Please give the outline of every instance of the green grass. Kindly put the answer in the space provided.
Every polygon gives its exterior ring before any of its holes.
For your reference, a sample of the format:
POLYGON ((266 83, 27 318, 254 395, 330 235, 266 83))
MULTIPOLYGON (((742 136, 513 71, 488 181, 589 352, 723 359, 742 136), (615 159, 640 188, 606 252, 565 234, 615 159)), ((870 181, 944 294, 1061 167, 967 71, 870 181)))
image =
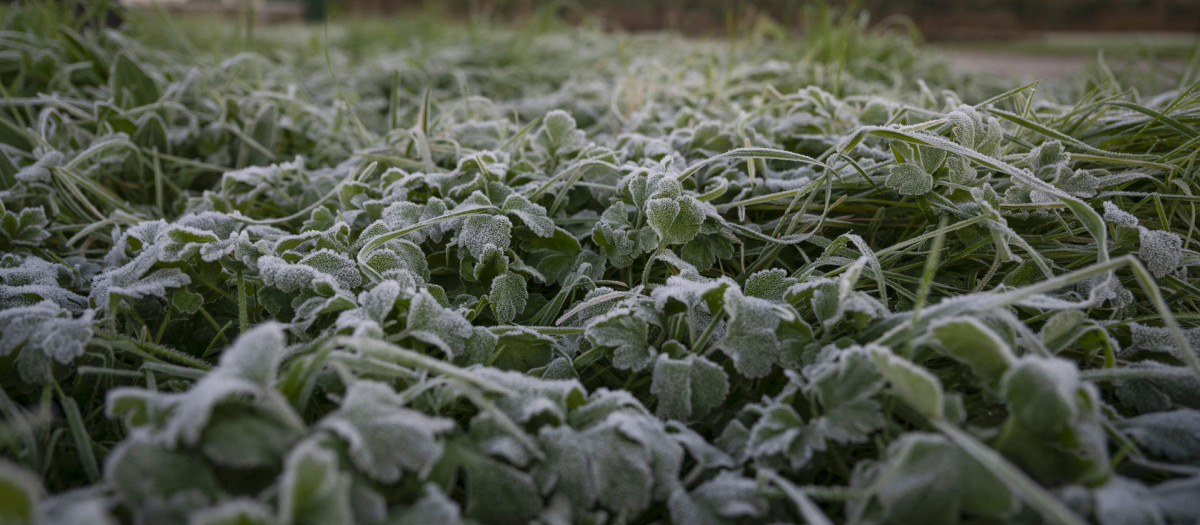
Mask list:
POLYGON ((236 27, 135 14, 127 32, 97 32, 46 6, 0 10, 0 459, 0 522, 228 523, 724 523, 1191 522, 1200 465, 1200 296, 1197 216, 1200 89, 1194 69, 1164 73, 1151 92, 1133 70, 1099 67, 1083 78, 1029 85, 955 70, 906 35, 870 30, 865 18, 817 11, 803 33, 732 24, 730 38, 693 40, 670 34, 610 34, 541 17, 525 25, 449 24, 430 14, 316 26, 236 27))

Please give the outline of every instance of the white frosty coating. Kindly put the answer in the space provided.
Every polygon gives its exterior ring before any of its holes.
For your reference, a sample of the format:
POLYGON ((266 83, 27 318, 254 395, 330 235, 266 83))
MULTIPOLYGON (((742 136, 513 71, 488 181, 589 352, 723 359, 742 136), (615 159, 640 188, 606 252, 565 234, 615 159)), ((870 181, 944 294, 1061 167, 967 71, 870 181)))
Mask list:
POLYGON ((896 190, 903 195, 921 195, 933 190, 933 177, 922 168, 914 164, 904 163, 892 167, 891 172, 885 181, 886 186, 896 190))
POLYGON ((9 308, 26 305, 45 300, 50 300, 62 307, 77 313, 82 311, 82 307, 87 301, 86 297, 60 286, 60 278, 70 273, 71 269, 59 264, 48 262, 38 257, 30 256, 22 260, 18 267, 0 267, 0 308, 9 308), (38 298, 31 301, 31 295, 38 298))
POLYGON ((15 178, 19 181, 29 183, 49 183, 52 178, 51 169, 59 166, 64 161, 64 155, 58 151, 50 151, 44 155, 32 164, 20 170, 15 174, 15 178))
POLYGON ((1186 463, 1200 459, 1200 411, 1185 408, 1171 411, 1146 414, 1130 418, 1122 422, 1125 432, 1131 437, 1147 452, 1170 461, 1186 463))
POLYGON ((510 248, 512 224, 508 217, 476 214, 466 217, 458 233, 457 241, 464 254, 460 251, 460 257, 466 254, 477 260, 481 259, 487 246, 491 245, 506 251, 510 248))
POLYGON ((60 363, 68 363, 83 354, 86 345, 92 336, 93 310, 85 310, 81 316, 77 318, 54 302, 49 300, 44 300, 34 305, 4 309, 0 310, 0 356, 6 356, 24 344, 24 352, 40 352, 54 359, 60 363))
POLYGON ((1162 278, 1183 264, 1183 239, 1174 233, 1158 230, 1151 230, 1141 226, 1140 230, 1140 243, 1138 253, 1139 257, 1145 262, 1148 270, 1157 278, 1162 278))
POLYGON ((1138 226, 1139 222, 1136 216, 1122 210, 1110 200, 1103 203, 1104 213, 1104 219, 1114 224, 1121 226, 1133 228, 1138 226))
POLYGON ((385 384, 367 380, 360 380, 351 384, 340 408, 319 421, 318 427, 332 431, 348 443, 351 460, 370 477, 378 481, 389 483, 399 480, 403 471, 412 472, 423 478, 441 457, 443 446, 437 435, 456 428, 453 420, 431 417, 417 411, 404 407, 403 399, 385 384))
POLYGON ((725 333, 716 346, 730 356, 738 373, 748 378, 758 378, 770 373, 779 356, 780 344, 775 332, 780 322, 780 316, 776 314, 772 303, 766 300, 743 295, 739 288, 731 286, 724 291, 724 306, 729 315, 725 333))
MULTIPOLYGON (((1144 351, 1168 353, 1179 358, 1184 357, 1169 329, 1162 327, 1149 326, 1134 322, 1129 324, 1132 341, 1132 345, 1124 352, 1128 355, 1140 350, 1144 351)), ((1184 328, 1183 333, 1194 351, 1200 351, 1200 327, 1184 328)))

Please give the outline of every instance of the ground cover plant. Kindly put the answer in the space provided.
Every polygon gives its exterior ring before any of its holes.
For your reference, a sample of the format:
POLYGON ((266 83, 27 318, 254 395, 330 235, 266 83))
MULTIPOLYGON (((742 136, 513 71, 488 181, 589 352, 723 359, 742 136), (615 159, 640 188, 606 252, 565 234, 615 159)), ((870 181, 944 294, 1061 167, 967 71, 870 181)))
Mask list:
POLYGON ((341 523, 1193 523, 1200 514, 1200 292, 1197 288, 1200 102, 1194 67, 1153 93, 1130 88, 1111 70, 1055 88, 952 72, 906 37, 865 30, 865 18, 813 13, 804 35, 788 35, 765 23, 727 41, 614 35, 537 20, 518 30, 395 21, 302 29, 247 28, 232 39, 206 42, 157 18, 120 32, 98 29, 44 5, 4 11, 0 65, 0 523, 336 524, 341 523))

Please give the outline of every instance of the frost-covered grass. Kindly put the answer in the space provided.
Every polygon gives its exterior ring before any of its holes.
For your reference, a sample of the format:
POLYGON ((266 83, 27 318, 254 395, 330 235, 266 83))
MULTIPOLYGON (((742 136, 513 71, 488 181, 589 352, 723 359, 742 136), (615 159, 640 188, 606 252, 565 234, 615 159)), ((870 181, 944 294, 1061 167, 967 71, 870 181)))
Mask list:
POLYGON ((311 28, 245 28, 212 42, 162 20, 135 20, 133 32, 93 32, 42 7, 7 10, 0 36, 0 452, 0 522, 87 523, 773 523, 1193 523, 1200 515, 1200 282, 1196 208, 1200 195, 1200 83, 1187 72, 1161 93, 1126 89, 1120 70, 1058 86, 1018 85, 952 71, 901 36, 866 31, 861 18, 828 16, 782 41, 766 30, 724 41, 604 34, 538 20, 518 29, 435 25, 424 19, 311 28))

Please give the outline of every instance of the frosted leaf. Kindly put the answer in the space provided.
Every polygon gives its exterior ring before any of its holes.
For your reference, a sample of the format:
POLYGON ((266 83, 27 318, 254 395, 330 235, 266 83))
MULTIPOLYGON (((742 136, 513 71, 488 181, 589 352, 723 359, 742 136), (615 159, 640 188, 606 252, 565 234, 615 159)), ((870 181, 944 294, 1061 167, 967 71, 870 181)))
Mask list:
POLYGON ((733 520, 756 518, 765 515, 770 507, 768 501, 760 492, 759 483, 754 480, 745 478, 733 471, 724 471, 697 487, 689 493, 682 487, 677 488, 671 495, 668 506, 672 521, 676 523, 713 524, 729 523, 733 520))
POLYGON ((771 302, 762 299, 744 296, 737 288, 731 287, 726 289, 724 296, 725 309, 730 315, 724 336, 717 342, 717 347, 732 358, 736 370, 746 378, 757 378, 769 374, 779 357, 780 345, 775 333, 780 320, 771 302))
POLYGON ((1161 278, 1172 272, 1183 264, 1183 241, 1181 237, 1174 233, 1140 227, 1140 239, 1138 255, 1146 264, 1148 270, 1157 278, 1161 278))
POLYGON ((689 355, 679 360, 671 359, 665 354, 659 354, 653 370, 653 380, 650 390, 657 398, 656 414, 661 418, 685 420, 700 418, 723 403, 729 390, 728 377, 724 369, 700 355, 689 355))
POLYGON ((355 262, 344 254, 328 249, 321 249, 304 257, 299 263, 313 268, 336 279, 342 289, 347 290, 358 287, 363 280, 355 262))
POLYGON ((436 347, 453 359, 463 352, 466 342, 474 333, 471 323, 456 312, 442 306, 423 288, 412 299, 406 319, 406 330, 412 337, 436 347))
POLYGON ((619 369, 639 371, 647 367, 655 357, 656 350, 648 344, 649 328, 647 322, 639 317, 630 308, 617 308, 594 318, 588 323, 585 333, 587 338, 594 346, 612 349, 613 355, 613 365, 619 369))
POLYGON ((1045 435, 1053 435, 1074 423, 1081 414, 1091 409, 1086 405, 1086 398, 1082 399, 1078 392, 1086 386, 1081 383, 1078 369, 1073 362, 1060 359, 1049 359, 1032 356, 1025 356, 1015 362, 1002 379, 1001 392, 1009 404, 1011 414, 1027 427, 1045 435))
POLYGON ((178 443, 193 445, 198 443, 217 406, 227 401, 249 404, 266 411, 284 426, 300 426, 290 407, 270 385, 275 381, 279 365, 286 352, 282 326, 276 323, 264 323, 243 334, 222 354, 219 366, 195 383, 188 391, 180 393, 162 393, 133 388, 116 388, 109 392, 107 402, 108 416, 125 416, 130 426, 148 426, 156 440, 172 446, 178 443))
POLYGON ((51 151, 45 154, 32 164, 23 168, 16 173, 15 177, 18 181, 28 183, 50 183, 52 179, 52 169, 57 167, 62 164, 64 160, 64 156, 61 152, 55 151, 51 151))
MULTIPOLYGON (((1132 340, 1132 344, 1125 354, 1131 354, 1137 351, 1143 351, 1167 353, 1181 359, 1184 357, 1170 330, 1164 327, 1154 327, 1135 322, 1130 322, 1129 326, 1132 340)), ((1200 350, 1200 327, 1183 328, 1182 330, 1186 339, 1194 351, 1200 350)))
POLYGON ((690 456, 694 458, 701 467, 707 469, 711 468, 732 467, 736 464, 733 458, 714 444, 709 442, 702 436, 679 421, 667 421, 665 426, 670 438, 680 444, 690 456))
POLYGON ((83 354, 86 346, 91 339, 93 311, 87 310, 78 318, 52 301, 44 300, 34 305, 0 310, 0 356, 5 356, 22 347, 24 352, 37 352, 49 357, 60 363, 66 364, 83 354))
MULTIPOLYGON (((170 450, 160 445, 135 437, 119 444, 105 461, 105 481, 113 488, 124 504, 136 509, 162 505, 178 505, 181 501, 179 497, 186 494, 194 495, 190 502, 207 503, 219 493, 218 483, 214 475, 200 458, 170 450)), ((182 513, 187 509, 176 509, 182 513)))
POLYGON ((885 186, 896 190, 903 195, 922 195, 932 190, 933 186, 933 176, 919 166, 909 163, 902 163, 892 167, 890 174, 885 181, 885 186))
POLYGON ((1196 516, 1200 514, 1200 500, 1195 495, 1200 492, 1200 476, 1193 475, 1189 478, 1174 479, 1157 484, 1150 489, 1154 500, 1165 516, 1168 523, 1187 523, 1194 520, 1196 516))
POLYGON ((699 202, 694 197, 688 196, 681 197, 662 197, 649 199, 646 203, 645 213, 649 224, 659 236, 659 245, 663 246, 679 244, 684 244, 692 240, 699 231, 706 216, 699 202))
POLYGON ((975 112, 973 108, 969 108, 970 113, 961 109, 950 112, 947 116, 947 120, 951 122, 953 126, 953 135, 956 141, 960 144, 968 148, 973 148, 985 137, 977 137, 976 132, 979 125, 980 116, 975 112))
POLYGON ((464 257, 468 254, 475 260, 481 260, 487 246, 491 245, 502 250, 508 250, 510 246, 512 225, 508 218, 501 216, 475 214, 467 217, 458 232, 457 242, 461 249, 460 258, 464 257))
POLYGON ((392 525, 427 525, 432 524, 455 525, 462 523, 461 512, 457 503, 445 495, 435 483, 428 483, 423 486, 421 498, 411 505, 404 509, 388 523, 392 525))
POLYGON ((1145 414, 1124 420, 1120 425, 1129 436, 1144 450, 1152 455, 1173 463, 1195 463, 1200 460, 1200 411, 1192 409, 1180 409, 1167 412, 1160 412, 1145 414))
POLYGON ((1064 150, 1062 143, 1057 140, 1051 140, 1045 142, 1040 145, 1033 148, 1028 155, 1028 157, 1032 170, 1036 173, 1040 171, 1044 168, 1063 166, 1067 164, 1070 158, 1064 150))
POLYGON ((946 162, 950 177, 951 182, 962 185, 973 185, 976 181, 978 172, 971 164, 968 160, 958 156, 951 156, 946 162))
POLYGON ((775 401, 760 409, 761 416, 750 429, 745 445, 745 455, 763 460, 774 456, 781 458, 794 469, 799 469, 809 462, 815 452, 823 451, 826 447, 825 439, 815 427, 809 426, 789 403, 775 401))
POLYGON ((1061 190, 1076 196, 1085 198, 1089 198, 1095 195, 1099 186, 1099 179, 1088 170, 1080 169, 1066 175, 1062 176, 1056 184, 1061 190))
POLYGON ((359 294, 358 301, 369 318, 381 324, 386 320, 395 306, 396 301, 400 296, 402 288, 399 282, 394 280, 387 280, 378 284, 373 288, 359 294))
POLYGON ((506 198, 502 207, 503 212, 516 216, 539 237, 552 237, 555 232, 554 222, 547 215, 544 207, 530 202, 527 198, 518 194, 512 194, 506 198))
POLYGON ((0 200, 0 245, 10 249, 16 247, 32 247, 39 246, 41 242, 50 237, 50 233, 46 229, 48 225, 44 209, 40 206, 34 207, 25 207, 16 212, 7 210, 4 203, 0 200))
POLYGON ((350 498, 351 480, 350 475, 339 470, 337 454, 322 447, 312 440, 308 440, 295 447, 288 458, 279 482, 279 514, 281 522, 296 525, 350 525, 354 522, 350 498))
POLYGON ((782 301, 784 294, 789 287, 798 281, 794 278, 789 277, 785 269, 773 268, 753 273, 746 281, 744 287, 744 295, 775 301, 782 301))
POLYGON ((581 130, 576 129, 577 124, 574 118, 566 112, 561 110, 553 110, 545 115, 541 126, 533 141, 534 149, 544 154, 553 155, 575 150, 582 146, 586 138, 585 133, 581 130))
POLYGON ((1118 381, 1114 382, 1115 393, 1123 408, 1127 408, 1136 413, 1165 411, 1180 406, 1200 409, 1200 382, 1187 367, 1174 367, 1153 361, 1140 361, 1128 365, 1130 369, 1149 369, 1155 371, 1152 377, 1118 381))
MULTIPOLYGON (((679 275, 673 275, 668 278, 665 284, 655 288, 650 292, 657 310, 670 313, 681 304, 687 312, 710 311, 715 311, 724 300, 725 289, 737 286, 731 279, 725 277, 714 280, 698 280, 679 275)), ((749 290, 749 281, 747 286, 749 290)))
POLYGON ((263 386, 268 386, 275 380, 279 366, 286 354, 285 345, 286 341, 282 326, 278 323, 268 322, 256 326, 238 337, 231 346, 222 353, 218 371, 212 374, 239 378, 263 386))
POLYGON ((526 523, 540 512, 543 504, 538 489, 531 475, 485 456, 480 455, 465 461, 464 465, 467 500, 464 511, 466 515, 482 523, 526 523))
POLYGON ((270 509, 257 500, 242 497, 226 501, 209 508, 193 513, 189 518, 188 525, 274 525, 276 522, 270 509))
POLYGON ((190 284, 191 278, 181 270, 177 268, 162 268, 135 280, 121 280, 124 282, 110 284, 107 290, 109 294, 118 295, 133 299, 138 299, 149 296, 165 298, 167 290, 182 287, 190 284))
POLYGON ((1012 516, 1020 509, 1019 499, 1006 483, 941 435, 912 432, 901 436, 888 447, 886 461, 875 476, 876 483, 875 496, 881 505, 884 515, 881 521, 912 523, 947 524, 961 522, 962 514, 1003 519, 1012 516))
POLYGON ((1115 474, 1105 484, 1094 491, 1093 496, 1095 507, 1094 511, 1097 522, 1101 525, 1155 524, 1165 523, 1162 512, 1154 500, 1149 489, 1141 483, 1115 474))
POLYGON ((518 274, 507 272, 493 279, 489 296, 490 303, 498 321, 503 324, 509 323, 524 311, 529 295, 524 277, 518 274))
POLYGON ((411 472, 424 479, 442 455, 443 446, 437 435, 454 430, 455 424, 452 420, 430 417, 404 406, 404 400, 385 384, 367 380, 359 380, 350 385, 339 409, 323 418, 317 426, 335 433, 347 442, 351 459, 356 467, 373 479, 385 483, 393 483, 400 480, 403 472, 411 472))
POLYGON ((1015 360, 1015 356, 1007 344, 993 331, 974 318, 958 317, 936 321, 930 328, 930 335, 942 352, 960 362, 969 365, 975 375, 984 381, 991 388, 998 386, 1001 378, 1015 360))
POLYGON ((564 420, 569 411, 583 403, 586 393, 579 381, 574 379, 541 379, 518 372, 501 370, 491 367, 485 367, 474 370, 475 374, 499 384, 521 395, 498 398, 495 402, 497 407, 507 414, 514 420, 523 423, 527 422, 540 415, 552 415, 554 420, 564 420))
POLYGON ((1103 204, 1104 211, 1103 218, 1108 221, 1114 224, 1125 227, 1133 228, 1138 226, 1139 222, 1136 216, 1122 210, 1111 201, 1105 201, 1103 204))
POLYGON ((34 256, 29 256, 22 259, 19 265, 11 267, 0 267, 0 308, 9 308, 19 306, 29 306, 47 300, 51 301, 74 313, 79 313, 87 303, 87 298, 63 287, 65 285, 74 287, 72 269, 60 264, 51 263, 34 256))
POLYGON ((265 285, 274 287, 288 294, 299 294, 303 292, 311 292, 323 296, 331 296, 344 292, 338 279, 311 266, 298 264, 291 264, 278 257, 272 256, 263 256, 258 262, 260 275, 265 285))
POLYGON ((924 369, 882 347, 873 346, 868 349, 873 361, 889 382, 896 396, 923 415, 932 419, 941 419, 944 415, 944 393, 941 383, 936 376, 924 369))

